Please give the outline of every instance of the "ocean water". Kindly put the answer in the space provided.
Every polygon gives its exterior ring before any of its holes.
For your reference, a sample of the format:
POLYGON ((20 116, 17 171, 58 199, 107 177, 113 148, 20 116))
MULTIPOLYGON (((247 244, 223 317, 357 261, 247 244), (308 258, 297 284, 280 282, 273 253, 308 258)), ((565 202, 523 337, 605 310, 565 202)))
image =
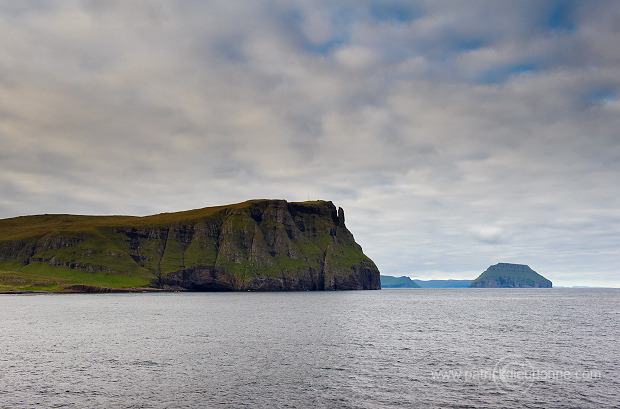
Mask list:
POLYGON ((0 408, 478 408, 620 408, 620 289, 435 289, 385 290, 377 291, 266 293, 189 293, 0 295, 0 408))

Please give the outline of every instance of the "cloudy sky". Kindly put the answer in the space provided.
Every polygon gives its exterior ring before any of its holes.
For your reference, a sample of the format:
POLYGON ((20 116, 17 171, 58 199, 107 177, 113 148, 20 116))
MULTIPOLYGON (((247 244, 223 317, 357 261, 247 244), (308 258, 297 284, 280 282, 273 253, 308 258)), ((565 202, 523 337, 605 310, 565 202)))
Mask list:
POLYGON ((384 274, 423 278, 473 278, 496 262, 526 263, 558 285, 620 286, 620 3, 615 1, 501 0, 383 0, 247 0, 216 1, 202 0, 43 0, 0 2, 0 218, 45 213, 112 214, 143 215, 232 203, 257 198, 279 198, 294 201, 326 199, 345 209, 348 228, 384 274))

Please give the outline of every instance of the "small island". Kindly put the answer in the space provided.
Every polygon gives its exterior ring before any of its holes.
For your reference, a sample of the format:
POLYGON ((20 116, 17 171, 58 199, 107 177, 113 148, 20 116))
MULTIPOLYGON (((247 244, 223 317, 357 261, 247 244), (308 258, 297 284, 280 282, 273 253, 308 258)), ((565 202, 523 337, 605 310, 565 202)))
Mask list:
POLYGON ((405 276, 398 277, 383 275, 381 275, 380 278, 382 288, 421 288, 421 286, 415 282, 409 277, 405 276))
POLYGON ((381 275, 380 278, 382 288, 468 288, 473 280, 448 279, 440 280, 426 280, 412 279, 407 276, 402 276, 398 277, 385 275, 381 275))
POLYGON ((491 266, 470 284, 470 288, 551 288, 553 283, 526 265, 506 263, 499 263, 491 266))
POLYGON ((422 288, 468 288, 473 280, 454 279, 432 280, 424 280, 414 279, 414 282, 418 284, 422 288))

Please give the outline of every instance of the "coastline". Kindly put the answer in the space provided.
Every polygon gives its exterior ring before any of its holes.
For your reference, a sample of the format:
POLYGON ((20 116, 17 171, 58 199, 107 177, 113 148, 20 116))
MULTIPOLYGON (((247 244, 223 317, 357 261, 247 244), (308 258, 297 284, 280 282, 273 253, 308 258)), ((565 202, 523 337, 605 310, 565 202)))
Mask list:
POLYGON ((146 287, 113 288, 81 285, 73 285, 60 290, 24 290, 4 291, 0 291, 0 295, 13 294, 69 294, 74 293, 78 294, 93 293, 142 293, 165 292, 173 292, 188 291, 184 289, 165 289, 146 287))

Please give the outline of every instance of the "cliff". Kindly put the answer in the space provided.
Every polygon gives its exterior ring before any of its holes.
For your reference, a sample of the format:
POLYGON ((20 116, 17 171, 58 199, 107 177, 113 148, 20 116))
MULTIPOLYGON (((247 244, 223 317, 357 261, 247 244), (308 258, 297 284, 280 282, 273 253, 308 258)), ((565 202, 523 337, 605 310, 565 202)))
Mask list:
POLYGON ((536 272, 526 265, 503 263, 499 263, 491 266, 469 285, 473 288, 552 288, 552 282, 536 272))
POLYGON ((406 276, 397 277, 381 275, 380 277, 381 281, 381 288, 420 288, 420 286, 408 277, 406 276))
POLYGON ((107 288, 140 287, 146 286, 204 291, 260 290, 265 291, 294 290, 356 290, 380 288, 379 270, 362 251, 345 225, 344 211, 325 201, 291 203, 283 200, 254 200, 237 204, 142 217, 112 216, 40 215, 0 220, 0 290, 8 288, 59 289, 77 285, 84 285, 107 288))

